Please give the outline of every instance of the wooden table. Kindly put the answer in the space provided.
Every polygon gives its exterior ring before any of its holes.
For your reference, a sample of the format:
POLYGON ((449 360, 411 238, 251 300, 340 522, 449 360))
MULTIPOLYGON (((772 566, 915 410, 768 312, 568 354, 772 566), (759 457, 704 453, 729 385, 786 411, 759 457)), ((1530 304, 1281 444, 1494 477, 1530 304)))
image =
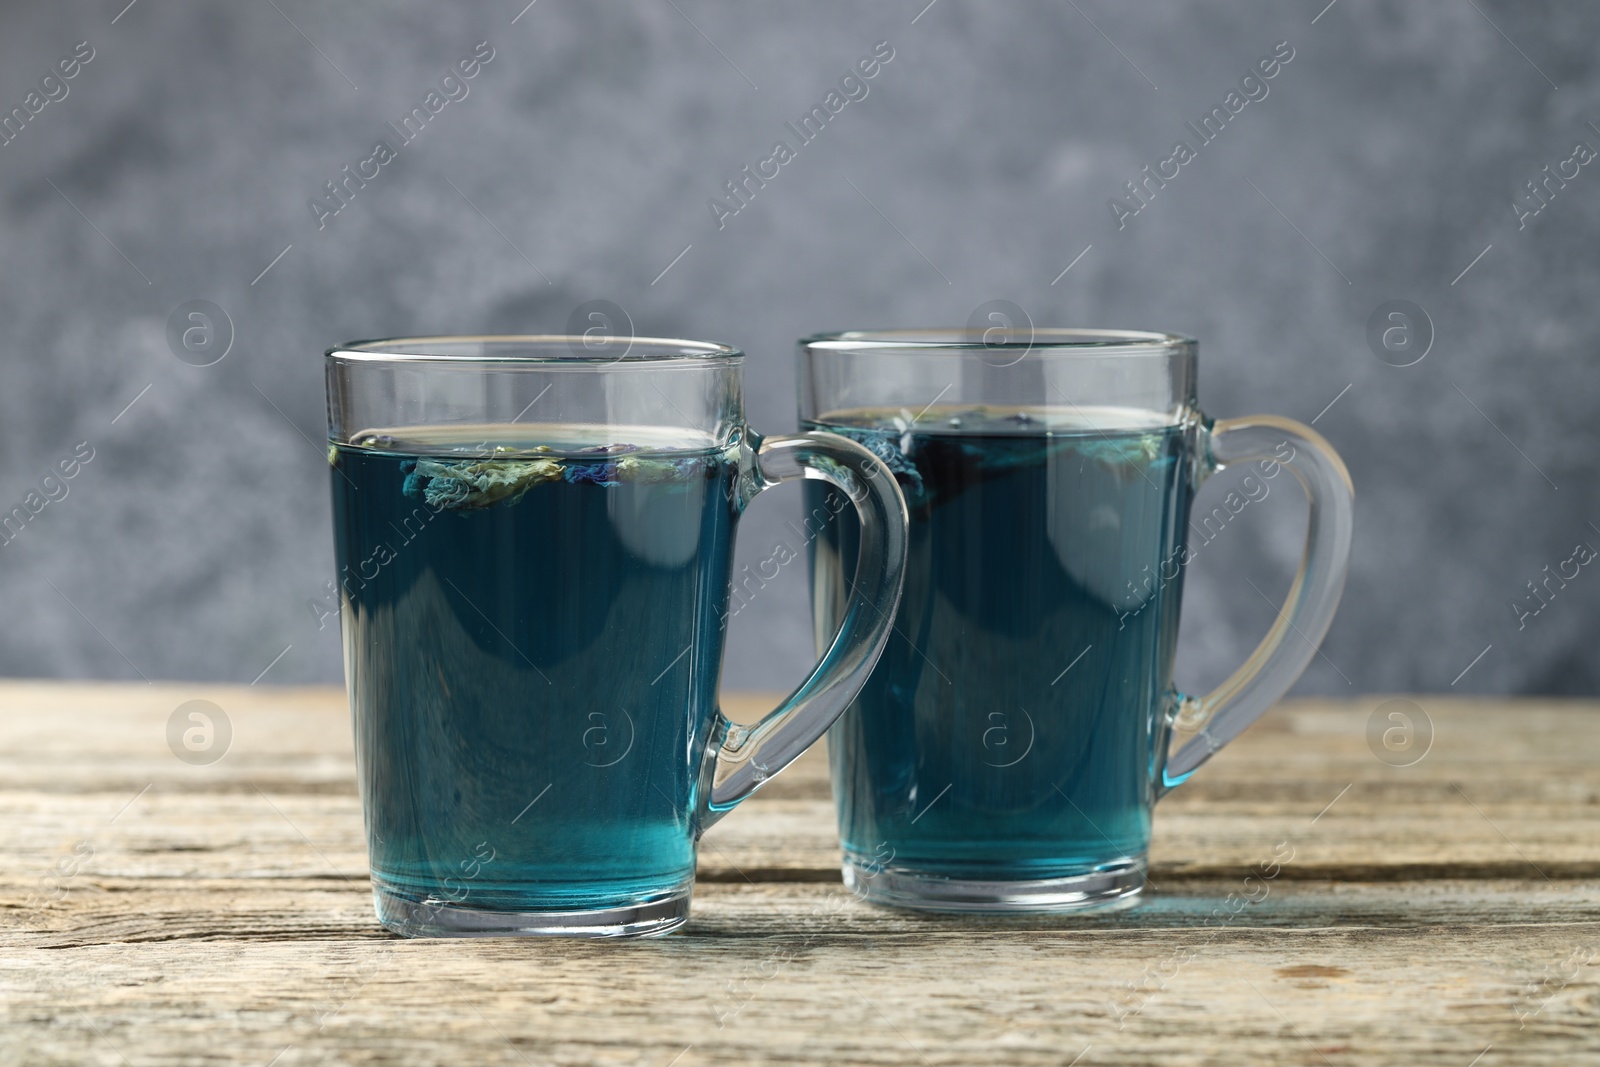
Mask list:
POLYGON ((1407 768, 1379 761, 1366 737, 1377 700, 1286 704, 1160 806, 1149 898, 1134 910, 1081 917, 955 918, 893 912, 862 904, 842 889, 824 764, 814 751, 705 839, 692 920, 685 932, 656 941, 406 941, 390 937, 373 919, 345 705, 338 690, 6 683, 0 687, 0 1062, 80 1064, 635 1064, 683 1067, 714 1063, 1031 1064, 1567 1064, 1600 1062, 1600 707, 1576 702, 1416 699, 1434 724, 1432 749, 1407 768), (177 705, 199 697, 223 707, 233 729, 226 756, 211 765, 188 765, 169 750, 166 725, 177 705), (1276 859, 1275 877, 1245 882, 1276 859))

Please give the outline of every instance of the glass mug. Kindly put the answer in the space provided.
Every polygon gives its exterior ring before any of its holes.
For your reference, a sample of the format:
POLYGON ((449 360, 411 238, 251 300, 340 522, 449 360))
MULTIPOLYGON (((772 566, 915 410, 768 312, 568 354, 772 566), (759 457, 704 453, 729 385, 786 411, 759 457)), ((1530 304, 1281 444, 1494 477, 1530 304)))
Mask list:
POLYGON ((423 338, 353 343, 326 353, 331 477, 346 671, 377 914, 384 927, 410 936, 663 934, 687 919, 699 834, 813 743, 855 695, 884 647, 904 573, 905 504, 882 462, 860 446, 827 433, 761 438, 744 421, 739 350, 684 340, 541 336, 423 338), (825 480, 853 504, 862 532, 856 588, 812 674, 777 709, 751 728, 731 724, 717 707, 736 521, 751 498, 771 485, 803 478, 825 480))
MULTIPOLYGON (((851 436, 885 461, 900 483, 911 513, 907 576, 890 643, 860 694, 830 731, 829 747, 847 885, 876 903, 941 910, 1063 910, 1125 901, 1144 888, 1153 804, 1273 704, 1301 674, 1331 622, 1345 578, 1351 538, 1352 487, 1341 459, 1314 430, 1286 419, 1264 416, 1213 422, 1195 407, 1196 341, 1175 335, 1117 331, 992 329, 979 336, 959 329, 853 332, 812 337, 799 343, 801 427, 851 436), (1305 557, 1278 620, 1251 657, 1217 689, 1201 698, 1178 693, 1171 680, 1194 491, 1216 470, 1250 462, 1250 498, 1286 470, 1311 498, 1305 557)), ((863 531, 829 499, 830 488, 811 482, 806 503, 818 532, 809 545, 818 646, 854 602, 849 568, 864 546, 863 531)), ((1201 520, 1209 540, 1237 512, 1232 496, 1201 520)))

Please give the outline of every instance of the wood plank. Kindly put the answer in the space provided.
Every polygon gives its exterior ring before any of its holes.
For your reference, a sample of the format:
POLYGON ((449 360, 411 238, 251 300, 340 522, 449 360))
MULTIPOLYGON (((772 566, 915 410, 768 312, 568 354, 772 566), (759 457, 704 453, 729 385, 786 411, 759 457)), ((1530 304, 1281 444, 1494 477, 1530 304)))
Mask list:
MULTIPOLYGON (((170 684, 142 685, 0 681, 0 786, 66 792, 91 789, 130 793, 152 782, 187 791, 234 791, 272 784, 284 790, 353 792, 354 774, 348 713, 342 691, 334 687, 270 688, 170 684), (210 699, 227 713, 235 735, 227 755, 211 766, 189 766, 175 758, 165 743, 167 720, 179 705, 191 699, 210 699)), ((1275 709, 1174 794, 1168 805, 1195 799, 1318 800, 1325 784, 1358 780, 1390 788, 1397 801, 1458 778, 1465 783, 1492 774, 1524 795, 1600 805, 1600 703, 1592 701, 1418 698, 1433 724, 1433 747, 1415 767, 1398 768, 1379 763, 1366 742, 1367 718, 1386 697, 1372 696, 1349 702, 1290 701, 1275 709)), ((765 794, 826 797, 826 766, 814 752, 769 784, 765 794)), ((740 718, 750 719, 776 702, 773 695, 725 694, 723 703, 740 718)))
MULTIPOLYGON (((907 911, 866 904, 840 884, 796 882, 738 883, 698 882, 688 936, 737 939, 825 932, 830 937, 1022 935, 1032 931, 1066 934, 1174 930, 1351 928, 1407 929, 1441 925, 1593 926, 1600 923, 1600 880, 1561 880, 1535 886, 1521 879, 1445 880, 1401 884, 1275 879, 1245 887, 1242 879, 1173 877, 1147 892, 1137 907, 1061 915, 948 915, 907 911)), ((102 945, 200 941, 272 941, 303 937, 322 940, 394 940, 375 921, 367 880, 216 878, 155 882, 146 879, 98 878, 77 880, 60 900, 29 910, 26 923, 0 924, 0 944, 12 948, 64 949, 102 945)), ((0 880, 0 892, 17 895, 27 884, 0 880)))
MULTIPOLYGON (((94 871, 113 877, 225 876, 361 878, 365 859, 346 713, 337 689, 272 690, 0 684, 0 845, 22 872, 45 871, 82 840, 95 847, 94 871), (166 749, 166 716, 198 691, 233 709, 234 741, 226 757, 210 767, 183 764, 166 749)), ((1600 877, 1600 712, 1569 702, 1519 702, 1514 715, 1486 701, 1428 701, 1437 732, 1432 752, 1415 767, 1388 767, 1367 748, 1363 709, 1307 701, 1277 709, 1159 806, 1152 850, 1152 877, 1224 875, 1249 868, 1286 840, 1298 850, 1289 878, 1600 877)), ((839 861, 825 761, 815 750, 710 832, 701 851, 700 877, 707 881, 836 880, 839 861)), ((741 711, 768 706, 771 698, 747 697, 741 711)))
MULTIPOLYGON (((1460 797, 1443 793, 1434 807, 1396 809, 1380 796, 1369 801, 1353 790, 1314 823, 1315 809, 1288 814, 1265 806, 1246 812, 1164 811, 1157 815, 1151 874, 1157 883, 1175 876, 1220 877, 1242 872, 1270 858, 1279 842, 1287 842, 1296 853, 1283 878, 1377 880, 1477 877, 1551 879, 1600 877, 1600 825, 1591 809, 1480 804, 1475 808, 1460 797)), ((74 795, 0 793, 0 845, 14 874, 42 877, 80 848, 94 851, 80 866, 93 877, 168 879, 207 877, 362 880, 367 872, 360 808, 355 798, 262 793, 164 794, 151 789, 116 816, 130 798, 117 794, 74 795)), ((840 862, 831 803, 759 798, 714 827, 701 844, 699 876, 703 881, 736 882, 782 880, 837 882, 840 862)), ((0 914, 9 904, 0 894, 0 914)))
POLYGON ((10 935, 0 956, 0 1056, 8 1062, 133 1063, 456 1063, 731 1063, 1026 1064, 1079 1064, 1383 1062, 1464 1066, 1492 1045, 1482 1063, 1580 1062, 1600 1054, 1600 882, 1575 883, 1532 893, 1524 882, 1333 885, 1282 882, 1229 923, 1211 917, 1232 883, 1186 882, 1169 887, 1158 907, 1079 919, 975 920, 901 914, 860 904, 838 888, 810 885, 704 886, 688 933, 654 942, 411 942, 376 938, 364 921, 365 895, 352 887, 212 882, 147 889, 114 885, 69 899, 74 928, 24 948, 10 935), (108 900, 121 892, 143 893, 147 907, 129 908, 108 900))
MULTIPOLYGON (((1432 749, 1415 767, 1389 767, 1367 746, 1366 723, 1380 700, 1293 703, 1277 709, 1159 807, 1150 895, 1135 909, 1073 917, 944 917, 869 907, 842 890, 824 759, 815 751, 706 836, 693 918, 683 934, 651 943, 409 942, 391 938, 373 920, 346 713, 339 690, 0 683, 0 1006, 0 1062, 39 1063, 594 1063, 1072 1063, 1437 1063, 1582 1062, 1600 1057, 1600 714, 1590 702, 1421 699, 1436 731, 1432 749), (178 704, 199 696, 224 706, 235 731, 227 756, 209 767, 189 766, 167 750, 166 721, 178 704), (1241 876, 1286 846, 1295 853, 1264 889, 1241 876)), ((770 704, 770 698, 735 698, 744 719, 770 704)))

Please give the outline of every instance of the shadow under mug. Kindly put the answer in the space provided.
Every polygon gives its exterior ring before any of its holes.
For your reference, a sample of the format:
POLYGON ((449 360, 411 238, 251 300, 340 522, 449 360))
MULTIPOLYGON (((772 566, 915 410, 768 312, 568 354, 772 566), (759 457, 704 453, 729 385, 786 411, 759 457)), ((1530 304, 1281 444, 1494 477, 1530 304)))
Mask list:
MULTIPOLYGON (((1276 702, 1301 674, 1330 625, 1346 574, 1352 531, 1352 490, 1346 468, 1325 440, 1307 426, 1271 415, 1211 422, 1195 404, 1196 341, 1174 335, 1119 331, 990 329, 853 332, 812 337, 799 343, 802 427, 851 436, 886 462, 902 486, 911 516, 906 583, 888 646, 860 694, 830 731, 829 746, 847 884, 876 903, 941 910, 1060 910, 1126 901, 1144 888, 1153 804, 1276 702), (1219 687, 1201 698, 1177 693, 1171 679, 1184 574, 1201 541, 1220 535, 1246 504, 1293 480, 1311 500, 1305 554, 1278 619, 1250 658, 1219 687), (1195 491, 1213 472, 1248 463, 1249 475, 1208 513, 1190 514, 1195 491)), ((811 484, 807 504, 821 533, 811 542, 813 612, 820 645, 849 608, 850 566, 860 557, 862 531, 825 485, 811 484)))
POLYGON ((662 934, 687 920, 699 834, 814 742, 856 693, 885 645, 904 573, 905 503, 882 461, 852 441, 822 432, 761 439, 745 423, 737 349, 682 340, 541 336, 417 338, 349 344, 326 353, 331 479, 346 673, 377 914, 385 927, 409 936, 662 934), (718 710, 717 693, 729 607, 734 528, 748 501, 770 485, 805 478, 833 485, 861 524, 856 586, 814 671, 778 708, 753 727, 732 725, 718 710))

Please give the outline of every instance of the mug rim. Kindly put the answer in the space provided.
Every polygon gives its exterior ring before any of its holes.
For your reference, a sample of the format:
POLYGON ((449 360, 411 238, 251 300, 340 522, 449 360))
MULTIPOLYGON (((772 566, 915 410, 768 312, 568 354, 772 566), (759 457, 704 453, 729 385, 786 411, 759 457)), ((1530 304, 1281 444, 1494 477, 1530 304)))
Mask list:
POLYGON ((743 362, 744 352, 732 346, 717 342, 655 337, 608 337, 600 339, 568 334, 450 334, 411 336, 351 341, 325 350, 325 358, 339 361, 385 363, 417 363, 447 365, 610 366, 620 363, 649 364, 733 365, 743 362), (436 351, 442 347, 481 344, 485 350, 476 354, 436 351), (598 345, 621 345, 621 355, 589 354, 598 345), (496 354, 490 346, 518 347, 522 351, 496 354), (642 346, 648 351, 634 351, 642 346))
POLYGON ((1060 353, 1105 356, 1169 355, 1198 347, 1198 340, 1186 335, 1156 331, 1067 327, 993 328, 976 337, 971 327, 915 327, 857 330, 817 333, 800 339, 799 344, 808 349, 828 351, 935 352, 939 351, 978 352, 1000 349, 1049 350, 1060 353), (998 340, 988 339, 998 334, 998 340))

